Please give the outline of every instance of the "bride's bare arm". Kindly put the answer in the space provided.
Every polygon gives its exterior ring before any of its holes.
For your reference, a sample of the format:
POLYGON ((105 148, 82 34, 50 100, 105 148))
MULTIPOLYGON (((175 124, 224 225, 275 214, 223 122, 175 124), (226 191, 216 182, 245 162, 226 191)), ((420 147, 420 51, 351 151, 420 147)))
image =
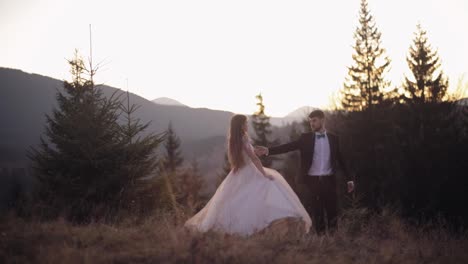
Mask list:
POLYGON ((258 157, 250 147, 249 145, 244 144, 244 149, 249 157, 260 172, 266 177, 270 179, 272 179, 272 177, 266 174, 266 173, 259 158, 258 157))

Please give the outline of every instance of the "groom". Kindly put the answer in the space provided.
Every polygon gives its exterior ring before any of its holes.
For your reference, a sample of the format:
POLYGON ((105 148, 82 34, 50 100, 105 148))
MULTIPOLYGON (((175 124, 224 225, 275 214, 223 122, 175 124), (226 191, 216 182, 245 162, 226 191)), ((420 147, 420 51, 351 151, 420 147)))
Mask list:
POLYGON ((314 220, 314 224, 317 234, 323 234, 325 231, 325 211, 328 224, 329 231, 333 232, 337 226, 337 197, 336 172, 338 167, 342 169, 346 177, 348 193, 354 191, 354 183, 350 177, 342 157, 340 150, 338 136, 325 130, 325 119, 324 112, 320 110, 315 110, 309 114, 308 118, 310 126, 313 132, 309 133, 303 133, 298 140, 274 147, 268 148, 261 146, 257 146, 255 150, 258 155, 271 155, 280 154, 296 150, 300 150, 301 162, 301 174, 299 177, 299 181, 306 184, 312 196, 311 201, 305 204, 309 212, 313 216, 314 220))

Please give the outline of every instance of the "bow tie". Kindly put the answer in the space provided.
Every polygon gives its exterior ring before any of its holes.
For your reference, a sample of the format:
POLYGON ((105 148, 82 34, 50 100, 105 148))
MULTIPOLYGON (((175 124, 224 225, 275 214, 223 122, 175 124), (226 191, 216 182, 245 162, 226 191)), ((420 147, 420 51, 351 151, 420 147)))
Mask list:
POLYGON ((325 134, 323 133, 316 133, 316 138, 318 139, 325 138, 325 134))

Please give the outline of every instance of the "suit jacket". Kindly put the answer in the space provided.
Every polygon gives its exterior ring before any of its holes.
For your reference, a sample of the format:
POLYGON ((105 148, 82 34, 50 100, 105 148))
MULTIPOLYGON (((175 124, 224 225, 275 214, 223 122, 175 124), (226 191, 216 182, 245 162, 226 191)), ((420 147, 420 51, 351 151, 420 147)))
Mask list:
MULTIPOLYGON (((269 155, 280 154, 296 150, 300 150, 301 168, 301 174, 299 177, 299 182, 304 182, 305 177, 307 177, 310 168, 312 164, 314 151, 315 141, 315 135, 314 131, 309 133, 303 133, 298 140, 288 143, 270 148, 269 149, 269 155)), ((347 182, 352 180, 349 174, 345 163, 342 156, 339 144, 339 140, 338 136, 334 134, 327 131, 327 135, 330 146, 330 160, 332 168, 333 173, 337 173, 336 172, 338 168, 342 169, 345 175, 347 182)))

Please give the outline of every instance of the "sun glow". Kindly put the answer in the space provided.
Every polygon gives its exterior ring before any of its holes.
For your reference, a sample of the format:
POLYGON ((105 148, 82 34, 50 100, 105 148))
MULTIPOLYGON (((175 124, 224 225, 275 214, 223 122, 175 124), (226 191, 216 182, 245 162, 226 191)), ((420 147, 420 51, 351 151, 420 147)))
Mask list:
MULTIPOLYGON (((160 97, 169 97, 193 107, 203 107, 251 114, 255 109, 255 95, 261 92, 264 97, 267 115, 282 116, 304 105, 326 108, 332 105, 330 98, 342 87, 347 70, 351 63, 353 35, 357 22, 359 0, 325 1, 196 1, 79 1, 38 0, 32 4, 26 0, 7 0, 0 3, 0 31, 6 40, 0 43, 0 66, 20 69, 61 79, 68 78, 68 68, 65 58, 70 58, 77 47, 86 58, 89 53, 88 24, 93 25, 93 59, 103 65, 96 77, 98 82, 124 88, 128 79, 130 91, 151 100, 160 97)), ((449 75, 452 91, 461 75, 468 72, 468 15, 468 2, 458 0, 434 0, 396 1, 370 0, 369 6, 382 35, 382 44, 392 61, 388 77, 394 86, 399 86, 408 72, 406 57, 417 23, 421 22, 428 32, 429 42, 438 50, 444 72, 449 75)))

